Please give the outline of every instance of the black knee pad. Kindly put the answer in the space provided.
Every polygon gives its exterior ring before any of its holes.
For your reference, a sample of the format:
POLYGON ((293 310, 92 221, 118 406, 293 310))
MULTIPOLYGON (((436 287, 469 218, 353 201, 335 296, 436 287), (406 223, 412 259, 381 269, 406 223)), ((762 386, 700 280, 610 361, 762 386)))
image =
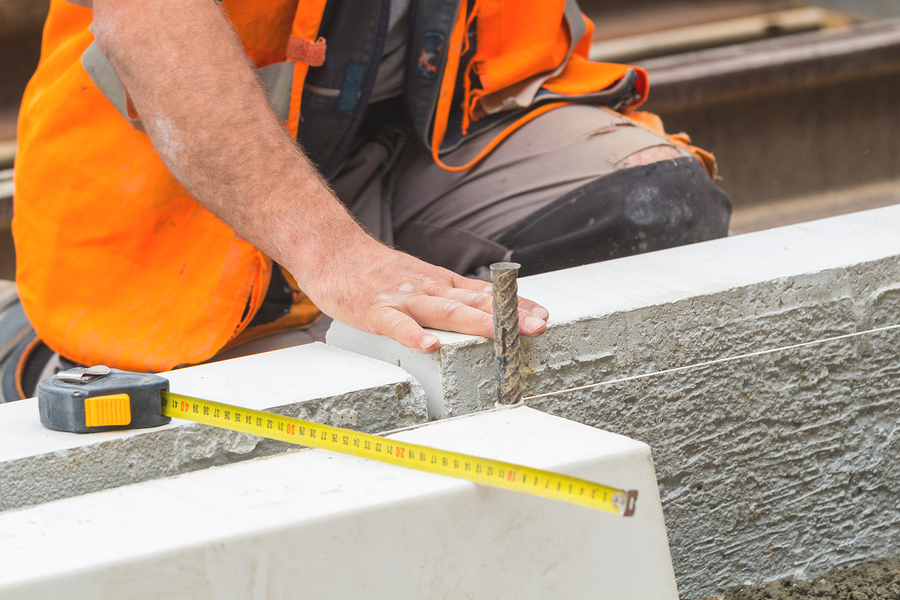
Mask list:
POLYGON ((522 264, 521 274, 526 275, 572 267, 726 236, 732 205, 727 195, 712 182, 701 165, 694 158, 684 157, 616 171, 567 194, 512 227, 497 241, 512 251, 511 260, 522 264))

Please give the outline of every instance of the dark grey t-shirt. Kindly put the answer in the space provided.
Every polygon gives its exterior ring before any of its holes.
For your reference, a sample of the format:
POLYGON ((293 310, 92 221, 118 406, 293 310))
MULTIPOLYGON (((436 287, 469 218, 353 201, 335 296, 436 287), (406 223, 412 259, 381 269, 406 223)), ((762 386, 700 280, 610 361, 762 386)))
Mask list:
POLYGON ((402 93, 407 54, 407 40, 410 23, 411 4, 412 0, 391 0, 388 31, 382 61, 377 74, 373 90, 369 102, 375 102, 396 96, 402 93))

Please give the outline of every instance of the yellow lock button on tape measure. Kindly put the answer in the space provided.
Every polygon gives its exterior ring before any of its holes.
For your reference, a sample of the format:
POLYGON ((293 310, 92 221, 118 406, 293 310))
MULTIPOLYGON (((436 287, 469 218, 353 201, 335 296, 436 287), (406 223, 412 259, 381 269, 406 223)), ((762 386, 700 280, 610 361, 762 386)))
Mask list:
POLYGON ((51 429, 81 433, 157 426, 169 422, 172 417, 292 443, 351 455, 423 471, 465 479, 480 484, 521 492, 627 516, 634 514, 637 493, 539 469, 389 439, 356 431, 171 393, 168 380, 155 375, 131 373, 100 367, 62 372, 39 383, 38 392, 41 423, 51 429))

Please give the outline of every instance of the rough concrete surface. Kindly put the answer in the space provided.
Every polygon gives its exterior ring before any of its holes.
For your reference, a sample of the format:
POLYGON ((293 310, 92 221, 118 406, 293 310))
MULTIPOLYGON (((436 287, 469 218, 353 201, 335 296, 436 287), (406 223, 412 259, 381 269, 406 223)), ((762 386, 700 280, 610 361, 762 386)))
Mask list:
MULTIPOLYGON (((900 551, 900 498, 895 483, 900 461, 900 404, 897 400, 900 334, 894 331, 677 373, 530 401, 529 406, 648 442, 653 450, 680 593, 686 599, 741 583, 790 575, 808 578, 836 565, 851 564, 900 551)), ((614 345, 607 354, 583 346, 569 361, 544 362, 533 377, 532 391, 549 391, 759 349, 777 347, 897 322, 900 294, 892 284, 875 290, 854 278, 867 270, 897 281, 900 277, 896 259, 836 278, 804 277, 773 283, 769 289, 742 290, 717 298, 702 298, 610 319, 601 325, 614 345)), ((532 356, 554 355, 579 338, 588 343, 592 327, 587 324, 579 336, 532 344, 532 356)))
MULTIPOLYGON (((286 451, 296 446, 255 436, 176 420, 160 428, 81 435, 47 430, 39 424, 36 398, 0 406, 0 438, 5 442, 0 454, 0 511, 7 510, 286 451)), ((402 370, 319 344, 273 352, 169 373, 172 391, 257 409, 269 409, 279 414, 370 432, 382 432, 426 421, 425 396, 420 386, 402 370), (342 380, 334 375, 344 373, 342 380)))
MULTIPOLYGON (((791 575, 802 577, 816 575, 835 565, 851 564, 900 551, 900 496, 894 483, 900 463, 900 379, 900 333, 893 331, 673 374, 529 401, 529 406, 648 442, 653 449, 681 597, 715 592, 739 583, 791 575)), ((531 346, 533 374, 530 393, 540 393, 762 349, 773 348, 900 322, 900 261, 896 257, 850 269, 806 275, 618 315, 570 329, 564 337, 535 341, 531 346)))
MULTIPOLYGON (((647 442, 653 450, 680 593, 684 599, 715 593, 738 584, 787 576, 810 577, 839 565, 849 565, 900 552, 900 497, 895 478, 900 466, 900 329, 635 381, 526 401, 531 407, 647 442)), ((530 372, 525 396, 564 389, 900 323, 900 209, 894 207, 686 247, 520 280, 522 294, 546 305, 552 314, 547 334, 524 344, 530 372)), ((448 414, 491 407, 494 397, 490 341, 471 338, 463 341, 441 335, 444 348, 433 366, 443 381, 442 401, 448 414)))
POLYGON ((730 590, 722 596, 708 597, 702 600, 748 600, 779 599, 810 600, 814 598, 825 600, 900 600, 900 559, 885 558, 855 567, 840 567, 810 581, 786 578, 759 586, 747 585, 730 590))

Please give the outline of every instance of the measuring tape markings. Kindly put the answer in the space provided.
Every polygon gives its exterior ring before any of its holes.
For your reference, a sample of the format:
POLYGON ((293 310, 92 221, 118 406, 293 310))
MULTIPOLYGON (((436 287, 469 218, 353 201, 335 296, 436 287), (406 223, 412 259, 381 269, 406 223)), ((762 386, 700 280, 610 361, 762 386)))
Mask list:
POLYGON ((627 491, 573 477, 524 466, 385 438, 352 430, 312 422, 267 412, 244 408, 167 392, 161 392, 163 415, 277 440, 346 454, 432 473, 461 478, 477 483, 538 496, 627 516, 634 514, 637 491, 627 491))

